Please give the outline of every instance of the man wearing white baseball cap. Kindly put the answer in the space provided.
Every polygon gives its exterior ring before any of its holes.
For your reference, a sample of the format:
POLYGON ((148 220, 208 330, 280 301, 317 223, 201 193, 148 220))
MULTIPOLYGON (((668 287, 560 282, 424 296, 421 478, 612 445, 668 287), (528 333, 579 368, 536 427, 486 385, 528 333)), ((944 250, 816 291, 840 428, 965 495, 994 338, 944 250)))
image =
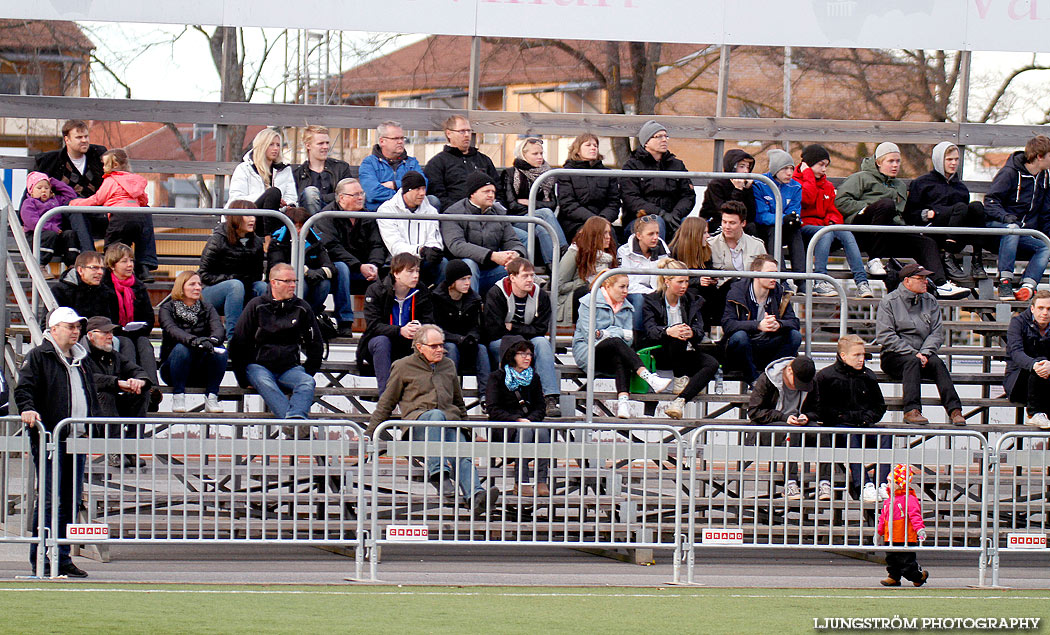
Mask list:
MULTIPOLYGON (((34 462, 39 460, 39 428, 51 431, 62 420, 69 417, 91 417, 99 410, 91 371, 83 362, 88 352, 78 343, 84 320, 71 308, 59 307, 50 314, 47 322, 49 331, 44 335, 44 341, 25 356, 14 395, 23 422, 28 428, 34 462)), ((58 537, 65 538, 67 525, 72 522, 77 503, 73 498, 82 489, 81 476, 75 466, 74 456, 65 452, 65 435, 58 440, 59 515, 58 537)), ((57 574, 80 578, 87 577, 86 573, 72 562, 69 545, 60 545, 57 574)), ((36 544, 30 547, 30 562, 34 572, 37 557, 36 544)), ((44 489, 48 494, 43 504, 49 507, 51 487, 49 483, 44 489)), ((51 525, 51 513, 45 515, 45 525, 56 535, 51 525)), ((45 472, 47 480, 51 478, 52 468, 49 464, 45 472)), ((35 533, 38 515, 34 510, 33 519, 35 533)))

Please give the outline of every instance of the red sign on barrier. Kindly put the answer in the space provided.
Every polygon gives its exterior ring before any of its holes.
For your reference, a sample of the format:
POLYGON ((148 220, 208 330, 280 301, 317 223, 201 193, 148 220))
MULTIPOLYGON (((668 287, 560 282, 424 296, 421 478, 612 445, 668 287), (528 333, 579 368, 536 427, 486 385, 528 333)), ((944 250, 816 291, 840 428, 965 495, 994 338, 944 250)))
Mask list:
POLYGON ((1009 533, 1007 536, 1007 547, 1013 549, 1045 549, 1047 546, 1046 534, 1009 533))
POLYGON ((424 541, 428 540, 428 527, 424 525, 389 525, 387 528, 387 541, 424 541))
POLYGON ((67 524, 67 538, 81 538, 88 539, 92 541, 99 540, 107 540, 110 536, 109 527, 105 524, 67 524))
POLYGON ((744 534, 743 529, 723 528, 719 529, 709 528, 703 528, 701 535, 701 542, 704 544, 729 545, 738 544, 743 544, 744 534))

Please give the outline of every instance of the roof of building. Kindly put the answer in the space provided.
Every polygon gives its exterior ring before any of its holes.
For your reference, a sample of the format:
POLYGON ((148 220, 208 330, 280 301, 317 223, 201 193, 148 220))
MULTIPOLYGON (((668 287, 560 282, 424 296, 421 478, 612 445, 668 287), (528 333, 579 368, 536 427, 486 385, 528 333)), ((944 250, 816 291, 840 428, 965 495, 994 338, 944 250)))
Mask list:
MULTIPOLYGON (((469 82, 471 37, 447 36, 431 36, 349 70, 342 75, 342 92, 347 95, 385 91, 430 90, 449 88, 465 89, 469 82)), ((555 45, 545 41, 498 38, 484 38, 481 44, 480 85, 485 86, 501 86, 519 84, 559 83, 595 80, 594 74, 573 54, 558 47, 563 45, 577 52, 600 68, 604 68, 607 42, 561 40, 555 45)), ((661 63, 671 63, 705 47, 701 45, 665 44, 662 48, 661 63)), ((628 44, 621 45, 621 57, 629 59, 628 44)))
POLYGON ((0 50, 48 50, 79 51, 86 52, 94 49, 95 45, 74 22, 61 21, 0 19, 0 50))

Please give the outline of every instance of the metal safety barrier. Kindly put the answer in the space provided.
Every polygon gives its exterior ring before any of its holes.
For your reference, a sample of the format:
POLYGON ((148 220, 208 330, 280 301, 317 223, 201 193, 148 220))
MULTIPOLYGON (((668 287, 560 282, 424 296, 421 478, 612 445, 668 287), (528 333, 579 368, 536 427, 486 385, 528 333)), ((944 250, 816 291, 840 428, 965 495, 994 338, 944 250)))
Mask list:
MULTIPOLYGON (((837 224, 821 227, 809 240, 806 251, 806 274, 812 273, 814 266, 814 251, 818 240, 830 232, 910 234, 972 235, 1004 236, 1009 235, 1027 236, 1042 240, 1050 249, 1050 237, 1038 230, 1002 227, 975 228, 969 227, 934 227, 837 224)), ((805 353, 810 356, 812 348, 812 339, 809 334, 812 329, 812 313, 813 290, 811 286, 806 292, 805 313, 806 336, 805 343, 805 353)))
MULTIPOLYGON (((47 451, 53 455, 63 452, 84 465, 84 533, 69 537, 64 530, 47 538, 52 572, 57 572, 58 545, 102 542, 92 534, 106 528, 105 542, 149 544, 256 544, 352 546, 355 550, 355 578, 361 578, 366 510, 363 486, 365 438, 362 428, 350 421, 310 420, 172 418, 108 419, 65 419, 57 425, 48 440, 47 451)), ((51 526, 59 527, 59 480, 60 458, 51 462, 51 526)))
MULTIPOLYGON (((414 541, 418 544, 462 544, 496 546, 551 546, 675 550, 674 580, 678 580, 682 531, 682 466, 677 459, 683 448, 682 436, 671 426, 626 423, 599 425, 584 423, 507 423, 456 421, 417 420, 384 422, 375 431, 371 483, 371 540, 378 546, 414 541), (493 438, 477 438, 484 428, 493 438)), ((370 549, 372 578, 376 574, 378 549, 370 549)))
POLYGON ((38 483, 42 481, 42 473, 44 444, 37 444, 35 458, 30 437, 30 428, 37 429, 36 423, 26 428, 18 416, 0 417, 0 543, 23 543, 36 545, 38 574, 43 566, 41 533, 35 529, 42 526, 47 505, 38 505, 38 483))
POLYGON ((987 442, 979 432, 960 430, 935 430, 777 426, 705 425, 696 431, 690 441, 690 455, 696 459, 689 472, 687 582, 694 580, 696 550, 718 547, 812 549, 844 551, 935 551, 978 552, 978 582, 983 586, 988 558, 988 469, 987 442), (862 501, 862 483, 872 482, 877 490, 897 463, 910 466, 917 472, 911 484, 920 501, 927 537, 926 542, 873 546, 877 520, 886 497, 879 493, 877 501, 862 501), (794 479, 802 493, 797 497, 788 497, 784 485, 794 479), (833 486, 828 498, 819 496, 819 483, 826 480, 833 486))
POLYGON ((1000 550, 1017 551, 1028 555, 1046 556, 1047 532, 1050 528, 1048 517, 1050 505, 1050 431, 1025 430, 1003 434, 997 441, 991 456, 991 463, 994 470, 994 483, 990 495, 993 507, 990 533, 991 545, 992 586, 1000 586, 1000 550))
MULTIPOLYGON (((826 281, 834 286, 839 296, 840 306, 840 318, 839 336, 844 336, 847 332, 847 298, 842 283, 826 274, 781 272, 705 270, 648 269, 628 268, 612 268, 604 271, 597 275, 591 285, 590 292, 590 306, 595 306, 598 291, 605 280, 613 276, 622 274, 673 277, 684 276, 695 277, 704 276, 718 278, 759 278, 817 280, 826 281)), ((595 366, 596 312, 591 309, 588 316, 588 337, 587 341, 588 357, 586 372, 586 421, 591 422, 593 418, 595 366)), ((805 336, 807 344, 812 337, 808 322, 805 336)))

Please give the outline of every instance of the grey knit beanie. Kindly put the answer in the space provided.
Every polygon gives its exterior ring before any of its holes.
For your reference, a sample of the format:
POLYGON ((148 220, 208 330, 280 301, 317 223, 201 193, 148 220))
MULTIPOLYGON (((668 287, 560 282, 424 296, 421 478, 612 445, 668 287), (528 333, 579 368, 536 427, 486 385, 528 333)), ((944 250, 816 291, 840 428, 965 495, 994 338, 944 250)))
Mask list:
POLYGON ((899 147, 895 144, 891 142, 881 142, 876 148, 874 158, 877 161, 887 154, 892 153, 900 153, 899 147))
POLYGON ((792 158, 789 153, 781 149, 773 149, 768 152, 768 160, 769 164, 768 171, 770 174, 775 175, 782 169, 786 167, 793 167, 794 163, 792 158))
POLYGON ((666 131, 666 128, 661 124, 653 120, 650 120, 643 124, 638 134, 638 138, 642 147, 653 137, 653 136, 662 131, 666 131))

